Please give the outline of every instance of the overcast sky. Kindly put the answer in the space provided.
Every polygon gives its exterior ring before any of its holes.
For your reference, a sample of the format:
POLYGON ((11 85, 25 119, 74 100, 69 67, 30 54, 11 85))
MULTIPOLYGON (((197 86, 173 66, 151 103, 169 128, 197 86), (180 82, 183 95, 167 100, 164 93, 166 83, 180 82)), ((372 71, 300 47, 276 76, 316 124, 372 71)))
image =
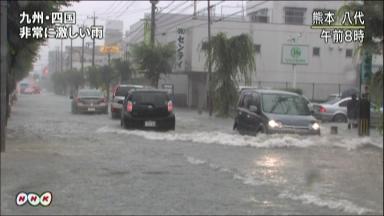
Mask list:
MULTIPOLYGON (((96 25, 104 25, 106 20, 122 20, 124 23, 123 35, 128 30, 131 25, 144 18, 144 14, 151 12, 151 5, 149 1, 82 1, 74 3, 69 7, 62 8, 62 11, 76 11, 76 23, 79 24, 92 25, 93 21, 91 17, 95 12, 96 18, 96 25)), ((170 0, 166 1, 162 0, 156 5, 162 13, 167 12, 188 14, 193 15, 193 1, 172 1, 170 0)), ((35 68, 39 73, 48 63, 48 51, 56 49, 56 47, 60 47, 62 41, 55 39, 49 39, 47 45, 48 46, 42 46, 39 53, 41 58, 35 63, 35 68)), ((246 1, 226 1, 218 6, 215 11, 216 15, 225 14, 229 14, 241 10, 243 4, 245 8, 246 1)), ((196 1, 197 11, 207 7, 207 1, 196 1)), ((81 39, 73 40, 73 46, 81 46, 81 39)), ((63 40, 63 48, 70 45, 70 40, 63 40)), ((103 44, 102 40, 96 40, 96 44, 103 44)), ((91 42, 91 38, 86 38, 84 42, 91 42)), ((211 1, 212 6, 220 1, 211 1)))

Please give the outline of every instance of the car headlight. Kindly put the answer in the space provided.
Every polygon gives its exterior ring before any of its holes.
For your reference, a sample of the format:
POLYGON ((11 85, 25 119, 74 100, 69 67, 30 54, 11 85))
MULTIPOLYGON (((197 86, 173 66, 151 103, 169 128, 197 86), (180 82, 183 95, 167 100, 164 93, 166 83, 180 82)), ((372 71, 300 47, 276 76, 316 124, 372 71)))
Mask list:
POLYGON ((319 123, 316 122, 312 124, 311 127, 313 130, 319 130, 320 128, 320 127, 319 123))
POLYGON ((274 120, 270 120, 268 123, 269 127, 272 128, 281 128, 282 127, 282 123, 274 120))

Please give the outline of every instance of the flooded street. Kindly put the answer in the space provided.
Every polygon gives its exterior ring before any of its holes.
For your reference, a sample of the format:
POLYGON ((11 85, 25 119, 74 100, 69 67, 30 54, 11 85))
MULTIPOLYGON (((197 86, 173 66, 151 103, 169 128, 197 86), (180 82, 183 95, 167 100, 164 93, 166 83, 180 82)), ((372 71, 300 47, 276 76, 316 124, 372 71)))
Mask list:
POLYGON ((176 130, 171 132, 159 132, 121 129, 119 120, 111 119, 110 115, 70 114, 70 98, 44 93, 40 95, 21 95, 14 108, 7 130, 7 151, 1 154, 1 214, 185 214, 330 214, 383 214, 383 137, 372 128, 370 137, 358 138, 356 130, 348 131, 346 124, 321 124, 321 136, 272 135, 243 136, 232 130, 233 120, 210 117, 204 112, 201 116, 194 110, 175 108, 176 130), (52 204, 46 208, 37 208, 27 205, 18 207, 15 203, 16 194, 22 191, 41 193, 49 190, 53 195, 52 204), (338 125, 339 135, 330 135, 330 125, 338 125))

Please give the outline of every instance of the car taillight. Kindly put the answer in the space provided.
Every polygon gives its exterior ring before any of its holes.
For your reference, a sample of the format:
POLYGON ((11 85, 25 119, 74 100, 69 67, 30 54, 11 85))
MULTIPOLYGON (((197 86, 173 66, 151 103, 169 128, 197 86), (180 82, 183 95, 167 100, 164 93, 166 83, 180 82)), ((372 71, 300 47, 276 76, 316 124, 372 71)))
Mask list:
POLYGON ((319 112, 324 113, 322 112, 326 112, 326 109, 324 107, 320 106, 319 112))
POLYGON ((168 112, 172 112, 173 110, 173 105, 172 101, 169 101, 168 104, 168 112))
POLYGON ((127 106, 127 110, 128 112, 132 112, 133 106, 132 102, 128 101, 127 106))

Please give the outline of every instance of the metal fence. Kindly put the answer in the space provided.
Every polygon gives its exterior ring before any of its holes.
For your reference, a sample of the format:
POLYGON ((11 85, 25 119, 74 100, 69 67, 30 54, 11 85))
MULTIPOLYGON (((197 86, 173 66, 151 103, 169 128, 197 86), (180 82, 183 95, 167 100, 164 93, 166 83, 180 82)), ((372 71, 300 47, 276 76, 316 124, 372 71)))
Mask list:
MULTIPOLYGON (((303 95, 307 97, 309 99, 313 101, 322 101, 326 100, 329 95, 332 94, 338 93, 340 94, 345 90, 352 88, 356 88, 356 86, 355 85, 328 83, 305 83, 299 82, 297 83, 296 84, 296 88, 302 89, 303 95)), ((273 82, 257 81, 259 82, 255 82, 256 86, 262 88, 278 88, 276 89, 285 88, 292 88, 292 83, 290 82, 273 82)))

